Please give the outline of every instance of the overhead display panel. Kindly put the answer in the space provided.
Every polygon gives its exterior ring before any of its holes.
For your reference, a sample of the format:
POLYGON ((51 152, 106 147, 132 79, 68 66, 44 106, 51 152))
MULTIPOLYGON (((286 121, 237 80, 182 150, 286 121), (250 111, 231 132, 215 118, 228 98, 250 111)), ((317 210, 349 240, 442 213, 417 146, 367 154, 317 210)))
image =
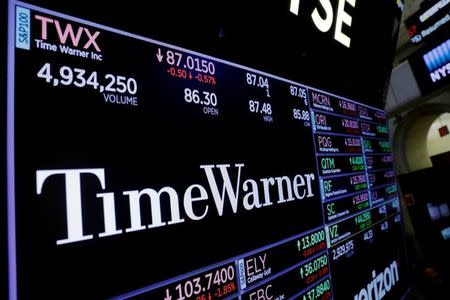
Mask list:
POLYGON ((450 81, 450 39, 447 39, 435 45, 424 48, 417 52, 408 59, 411 66, 418 84, 423 94, 428 93, 443 87, 447 86, 450 81))
POLYGON ((415 13, 407 19, 405 20, 405 24, 412 43, 415 44, 419 44, 428 41, 439 40, 439 36, 446 36, 449 29, 450 13, 449 15, 450 1, 446 0, 436 0, 432 1, 426 1, 421 4, 421 8, 415 13))
MULTIPOLYGON (((130 30, 118 19, 115 27, 107 17, 108 8, 97 18, 76 14, 77 8, 9 1, 7 151, 8 277, 9 299, 51 298, 140 299, 374 299, 398 299, 406 292, 407 278, 399 200, 395 183, 384 111, 372 101, 355 100, 300 82, 286 72, 274 73, 277 57, 267 56, 268 70, 228 59, 240 49, 226 48, 223 57, 217 56, 217 49, 200 52, 174 43, 170 32, 164 33, 170 42, 130 30)), ((332 8, 337 12, 333 27, 335 34, 326 38, 341 51, 353 51, 348 18, 356 1, 338 1, 332 8)), ((290 17, 299 18, 301 10, 285 3, 282 7, 290 17)), ((226 26, 219 29, 219 36, 229 34, 226 26)), ((332 84, 351 79, 345 75, 332 84)), ((316 16, 314 26, 321 26, 316 16)))

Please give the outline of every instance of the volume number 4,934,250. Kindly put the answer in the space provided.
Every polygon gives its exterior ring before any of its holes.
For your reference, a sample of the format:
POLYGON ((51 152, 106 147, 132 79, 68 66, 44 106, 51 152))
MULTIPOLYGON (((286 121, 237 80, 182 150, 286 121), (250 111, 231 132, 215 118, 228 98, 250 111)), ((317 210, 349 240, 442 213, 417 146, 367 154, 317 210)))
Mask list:
POLYGON ((38 78, 44 79, 48 83, 56 87, 60 85, 67 86, 74 86, 79 88, 90 87, 101 92, 118 92, 116 93, 135 95, 137 92, 137 83, 134 78, 111 74, 104 75, 102 80, 99 83, 97 71, 90 72, 83 69, 66 66, 61 66, 56 73, 52 73, 52 67, 50 63, 45 63, 36 74, 38 78))

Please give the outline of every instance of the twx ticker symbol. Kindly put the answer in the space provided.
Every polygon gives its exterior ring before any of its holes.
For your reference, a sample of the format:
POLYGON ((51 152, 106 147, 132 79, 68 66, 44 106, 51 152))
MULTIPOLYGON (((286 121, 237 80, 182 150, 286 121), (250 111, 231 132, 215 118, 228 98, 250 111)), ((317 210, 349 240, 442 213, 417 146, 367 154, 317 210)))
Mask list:
POLYGON ((46 17, 39 15, 35 15, 35 19, 41 21, 41 40, 47 40, 48 36, 48 32, 50 27, 49 24, 53 24, 54 28, 56 31, 58 40, 62 44, 66 44, 69 38, 71 43, 74 47, 78 47, 81 39, 85 40, 85 44, 83 45, 83 49, 89 49, 91 46, 94 47, 97 52, 102 52, 96 41, 100 33, 99 31, 96 31, 92 34, 88 28, 83 27, 79 26, 75 32, 73 25, 68 22, 64 27, 58 20, 46 17))
MULTIPOLYGON (((334 33, 334 39, 349 48, 351 43, 351 38, 343 33, 342 29, 344 23, 350 27, 352 23, 352 16, 348 14, 345 10, 345 4, 347 3, 355 8, 356 0, 339 0, 336 16, 335 28, 334 33)), ((321 8, 319 13, 319 9, 315 7, 311 15, 312 20, 314 24, 318 30, 324 33, 328 32, 331 28, 333 24, 334 18, 334 14, 333 7, 330 0, 319 0, 321 8), (322 12, 325 12, 324 16, 322 12)), ((290 0, 290 10, 293 14, 298 15, 300 10, 300 0, 290 0)))
POLYGON ((199 221, 205 218, 208 214, 215 213, 222 218, 225 209, 231 209, 234 214, 238 213, 238 209, 248 211, 274 205, 285 205, 297 200, 301 200, 314 197, 315 173, 298 174, 293 177, 283 176, 254 179, 241 179, 245 164, 236 164, 200 165, 200 169, 204 171, 208 185, 192 184, 181 193, 182 197, 180 200, 180 193, 171 186, 165 186, 158 190, 151 188, 146 188, 139 190, 122 191, 118 193, 106 192, 105 168, 76 169, 36 170, 36 194, 46 197, 45 186, 52 181, 51 176, 65 177, 65 193, 62 199, 70 209, 66 210, 67 232, 67 237, 56 241, 57 245, 86 241, 94 238, 94 234, 100 238, 183 223, 187 221, 199 221), (101 189, 95 195, 103 204, 103 209, 99 212, 103 217, 105 232, 88 234, 83 230, 87 219, 83 217, 87 208, 82 205, 86 196, 82 192, 86 175, 92 179, 96 179, 96 183, 101 189), (130 227, 123 228, 126 224, 119 224, 120 219, 116 218, 116 204, 122 200, 117 195, 125 195, 129 205, 130 227), (150 201, 151 211, 147 212, 151 218, 151 223, 140 217, 145 211, 141 206, 141 197, 150 201), (194 210, 193 202, 206 201, 202 211, 194 210), (170 211, 169 217, 164 210, 167 204, 170 211), (272 200, 274 193, 278 194, 277 199, 272 200), (264 195, 263 199, 256 195, 264 195), (235 182, 231 177, 237 177, 235 182), (226 201, 230 205, 225 205, 226 201))

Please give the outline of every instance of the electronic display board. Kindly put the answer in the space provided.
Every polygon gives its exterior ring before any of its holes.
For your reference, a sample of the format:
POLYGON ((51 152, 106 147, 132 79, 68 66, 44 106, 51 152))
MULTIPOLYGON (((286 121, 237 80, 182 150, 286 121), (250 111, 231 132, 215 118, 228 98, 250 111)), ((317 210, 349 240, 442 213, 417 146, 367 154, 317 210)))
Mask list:
MULTIPOLYGON (((283 76, 123 29, 91 19, 58 10, 56 6, 10 1, 8 11, 9 21, 7 101, 8 277, 9 299, 51 298, 80 299, 309 299, 399 299, 406 292, 407 280, 399 202, 394 176, 384 111, 369 101, 355 101, 283 76)), ((341 16, 347 10, 339 4, 341 16)), ((347 41, 341 37, 332 43, 347 41)))
POLYGON ((446 0, 436 0, 432 1, 423 1, 419 10, 405 20, 405 24, 412 43, 416 44, 435 39, 440 36, 445 35, 449 28, 450 15, 449 13, 450 1, 446 0))
POLYGON ((418 84, 423 93, 428 93, 432 91, 448 85, 450 81, 450 40, 447 34, 447 38, 431 46, 425 47, 415 53, 408 59, 411 66, 418 84))

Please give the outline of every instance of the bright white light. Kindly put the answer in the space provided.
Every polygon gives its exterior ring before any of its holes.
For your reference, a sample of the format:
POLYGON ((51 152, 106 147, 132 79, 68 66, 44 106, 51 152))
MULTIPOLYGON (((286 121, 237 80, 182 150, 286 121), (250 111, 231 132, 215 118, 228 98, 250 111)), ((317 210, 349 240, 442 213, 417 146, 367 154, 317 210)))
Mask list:
POLYGON ((299 9, 300 0, 291 0, 290 5, 290 12, 295 13, 293 14, 298 15, 299 9))
POLYGON ((442 237, 443 235, 444 240, 446 240, 450 239, 450 227, 448 227, 441 230, 442 237))

